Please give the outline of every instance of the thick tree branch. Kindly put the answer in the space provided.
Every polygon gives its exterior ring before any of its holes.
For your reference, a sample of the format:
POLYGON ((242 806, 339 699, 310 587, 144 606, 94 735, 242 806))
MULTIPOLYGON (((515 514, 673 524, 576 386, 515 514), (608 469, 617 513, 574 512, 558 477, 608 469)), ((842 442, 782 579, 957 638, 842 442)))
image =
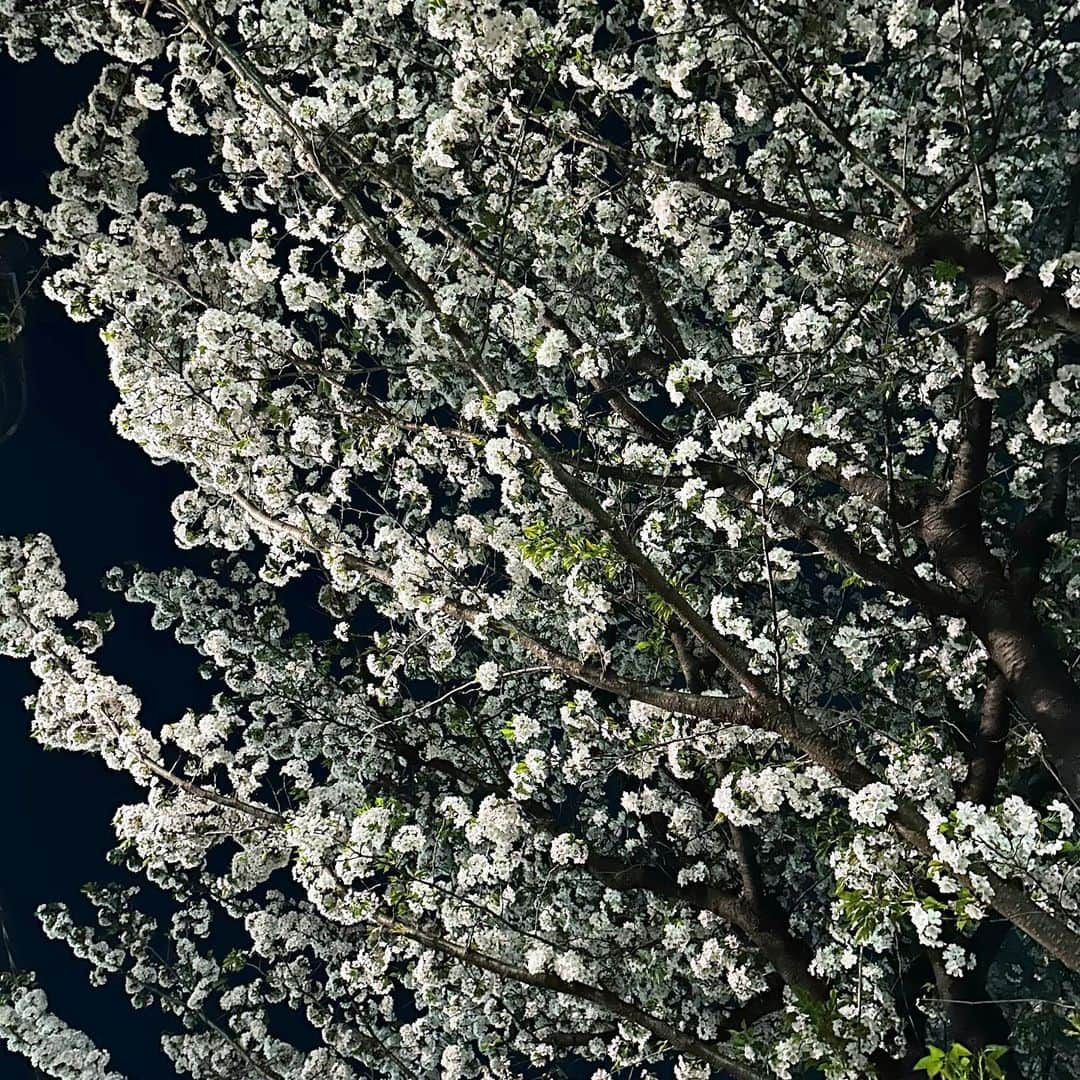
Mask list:
POLYGON ((1051 552, 1049 537, 1055 533, 1065 531, 1068 525, 1067 510, 1069 481, 1074 459, 1075 448, 1070 446, 1052 446, 1046 452, 1044 458, 1042 494, 1038 505, 1013 530, 1013 541, 1016 552, 1008 567, 1008 576, 1019 603, 1029 607, 1037 593, 1041 571, 1051 552))
MULTIPOLYGON (((712 885, 694 882, 681 885, 677 880, 677 872, 642 862, 631 863, 619 858, 590 850, 583 868, 595 879, 609 888, 626 892, 645 892, 700 911, 712 912, 740 931, 763 952, 784 983, 799 995, 803 995, 820 1004, 828 1001, 828 985, 808 972, 814 951, 791 933, 786 916, 774 899, 767 896, 754 855, 746 846, 750 841, 742 829, 740 865, 753 874, 754 886, 739 893, 712 885)), ((411 761, 416 772, 429 768, 453 777, 476 793, 508 795, 506 788, 488 784, 445 759, 422 759, 414 750, 399 744, 395 749, 411 761)), ((532 799, 520 801, 521 809, 533 823, 552 835, 566 831, 547 807, 532 799)))
MULTIPOLYGON (((989 996, 986 983, 989 969, 1009 929, 1008 923, 991 921, 982 925, 972 940, 965 943, 976 957, 975 967, 959 976, 952 975, 946 969, 942 955, 935 948, 928 951, 940 1003, 944 1008, 949 1028, 949 1039, 977 1053, 990 1044, 1009 1045, 1010 1028, 1002 1010, 989 996)), ((1008 1080, 1019 1080, 1020 1076, 1013 1062, 1006 1059, 1000 1062, 1008 1080)))
POLYGON ((1080 794, 1080 693, 1048 633, 1027 604, 1021 601, 1001 564, 948 505, 932 504, 923 511, 918 530, 942 572, 963 592, 968 604, 967 626, 981 639, 992 662, 1005 678, 1009 695, 1021 715, 1033 723, 1046 741, 1048 756, 1063 787, 1075 798, 1080 794))
MULTIPOLYGON (((790 431, 783 434, 776 446, 777 451, 792 463, 835 485, 841 490, 865 500, 872 505, 889 513, 894 513, 906 524, 917 518, 918 507, 937 494, 929 484, 909 479, 891 491, 886 479, 857 467, 852 468, 846 448, 836 443, 826 443, 801 431, 790 431), (836 459, 836 465, 824 460, 811 470, 807 462, 811 452, 819 449, 831 450, 836 459)), ((736 416, 745 412, 746 402, 741 403, 714 384, 696 381, 687 386, 687 395, 714 417, 736 416)), ((664 357, 643 349, 631 361, 635 370, 661 381, 666 377, 668 365, 664 357)))
POLYGON ((449 940, 437 933, 404 923, 391 916, 376 913, 369 917, 372 922, 389 933, 405 937, 426 947, 501 978, 596 1004, 611 1014, 646 1030, 680 1050, 709 1064, 725 1070, 736 1080, 764 1080, 761 1074, 749 1068, 718 1045, 706 1042, 685 1033, 663 1020, 634 1005, 610 991, 575 980, 567 980, 548 972, 533 973, 527 969, 470 947, 449 940))
MULTIPOLYGON (((920 578, 861 550, 842 532, 822 525, 797 507, 776 503, 769 507, 769 517, 795 537, 806 540, 866 581, 912 600, 927 614, 945 616, 964 615, 964 597, 957 591, 920 578)), ((572 466, 587 474, 650 487, 675 489, 685 484, 685 476, 654 473, 641 469, 590 462, 575 461, 572 466)), ((734 470, 707 462, 694 465, 694 471, 718 485, 745 505, 752 505, 757 492, 755 485, 734 470)))
POLYGON ((613 254, 629 269, 650 312, 671 363, 679 363, 688 357, 688 352, 674 317, 664 297, 659 277, 641 252, 617 235, 609 238, 609 247, 613 254))
POLYGON ((977 732, 975 738, 967 774, 958 791, 959 800, 990 806, 998 781, 1005 756, 1005 750, 1009 729, 1009 700, 1006 680, 993 665, 989 665, 977 732))
POLYGON ((957 233, 932 226, 923 216, 913 218, 908 236, 900 243, 891 242, 854 227, 849 221, 810 210, 796 208, 740 190, 721 181, 700 175, 694 169, 638 158, 610 141, 581 130, 573 132, 571 137, 604 150, 625 169, 641 166, 670 180, 678 181, 728 203, 732 208, 760 215, 765 218, 799 224, 810 231, 840 239, 865 256, 872 265, 924 270, 939 262, 955 265, 969 285, 985 288, 1000 299, 1021 304, 1031 313, 1032 319, 1072 334, 1080 333, 1080 310, 1069 304, 1062 289, 1044 285, 1036 275, 1026 271, 1011 277, 993 252, 957 233))
POLYGON ((973 528, 978 528, 981 489, 986 477, 990 450, 993 413, 992 400, 979 395, 976 390, 979 380, 972 374, 982 368, 982 382, 993 372, 996 362, 996 323, 993 297, 985 287, 978 286, 972 289, 972 321, 968 324, 965 354, 965 375, 960 392, 967 398, 963 405, 963 431, 947 496, 949 503, 956 508, 959 518, 973 528))

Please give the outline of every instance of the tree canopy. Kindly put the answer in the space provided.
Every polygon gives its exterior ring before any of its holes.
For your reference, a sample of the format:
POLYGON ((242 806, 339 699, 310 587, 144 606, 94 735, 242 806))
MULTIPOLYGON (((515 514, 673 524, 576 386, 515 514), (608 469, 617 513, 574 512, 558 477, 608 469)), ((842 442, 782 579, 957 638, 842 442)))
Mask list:
MULTIPOLYGON (((1080 705, 1075 463, 1080 435, 1080 5, 1042 0, 606 1, 344 0, 0 0, 0 30, 12 57, 96 62, 97 83, 58 141, 51 205, 1 204, 1 224, 40 245, 45 293, 99 329, 117 393, 117 433, 188 471, 193 485, 173 506, 177 544, 217 550, 212 571, 116 569, 109 585, 204 658, 214 702, 151 731, 136 695, 96 664, 108 616, 80 616, 47 536, 0 540, 0 652, 29 660, 38 679, 31 732, 43 744, 96 754, 143 785, 144 801, 117 810, 115 859, 146 884, 89 886, 95 917, 54 905, 41 918, 92 970, 173 1017, 162 1041, 178 1072, 198 1080, 531 1077, 1066 1079, 1075 1076, 1080 935, 1080 705), (283 587, 299 578, 328 617, 325 637, 293 630, 283 587)), ((0 1033, 50 1076, 113 1080, 107 1055, 55 1016, 30 976, 7 979, 0 1033)))

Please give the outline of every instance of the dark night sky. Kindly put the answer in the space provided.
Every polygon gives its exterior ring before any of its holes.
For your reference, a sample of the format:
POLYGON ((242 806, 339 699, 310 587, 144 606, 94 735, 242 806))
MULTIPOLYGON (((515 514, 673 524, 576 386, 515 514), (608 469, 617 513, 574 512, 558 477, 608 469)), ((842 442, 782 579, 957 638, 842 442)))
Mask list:
MULTIPOLYGON (((27 412, 16 434, 0 446, 0 535, 48 532, 59 551, 71 591, 85 610, 114 610, 118 624, 99 657, 107 672, 134 686, 144 701, 144 719, 154 729, 207 697, 208 687, 195 674, 196 655, 149 628, 146 608, 127 608, 99 586, 109 566, 130 561, 157 568, 185 561, 173 543, 169 502, 187 484, 179 467, 156 468, 137 446, 116 436, 108 418, 117 396, 108 381, 105 353, 93 328, 70 322, 58 306, 41 297, 31 302, 23 345, 28 391, 27 412)), ((116 805, 139 798, 135 786, 90 757, 44 750, 28 738, 28 717, 21 702, 35 684, 25 665, 4 658, 0 660, 0 819, 7 824, 0 834, 0 894, 19 967, 36 971, 55 1011, 111 1052, 114 1067, 135 1079, 175 1075, 158 1047, 155 1017, 132 1011, 120 986, 92 990, 86 980, 86 967, 61 944, 44 938, 33 912, 39 904, 57 899, 80 903, 80 885, 117 874, 103 859, 112 841, 111 815, 116 805)), ((0 59, 0 85, 8 119, 7 150, 0 160, 0 198, 46 199, 46 175, 59 164, 52 136, 69 118, 95 76, 90 66, 64 67, 45 57, 27 65, 0 59)), ((0 1080, 28 1078, 32 1072, 21 1059, 0 1049, 0 1080)))

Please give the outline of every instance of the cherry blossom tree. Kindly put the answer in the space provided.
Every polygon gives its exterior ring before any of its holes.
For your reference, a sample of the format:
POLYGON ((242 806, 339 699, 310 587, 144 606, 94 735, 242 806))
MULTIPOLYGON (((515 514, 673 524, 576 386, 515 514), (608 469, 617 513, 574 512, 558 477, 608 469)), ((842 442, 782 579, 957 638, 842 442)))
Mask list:
MULTIPOLYGON (((146 884, 89 888, 94 919, 54 906, 41 919, 92 971, 173 1018, 162 1042, 179 1072, 202 1080, 548 1076, 1065 1078, 1077 1075, 1080 872, 1074 813, 1080 790, 1080 592, 1071 479, 1080 435, 1080 62, 1080 5, 1046 0, 789 2, 364 0, 0 0, 0 27, 13 57, 95 58, 101 71, 85 103, 59 137, 51 206, 2 205, 3 224, 40 243, 48 295, 100 329, 118 395, 115 428, 156 460, 182 463, 194 486, 173 504, 178 545, 217 549, 213 572, 115 570, 109 584, 204 658, 214 701, 155 732, 139 720, 139 698, 96 664, 107 617, 79 617, 48 538, 6 539, 0 548, 0 651, 29 661, 39 680, 31 732, 42 744, 97 754, 143 786, 145 799, 116 812, 117 859, 146 884), (329 618, 324 640, 293 631, 280 588, 302 577, 329 618), (143 138, 167 129, 187 167, 162 176, 143 138)), ((108 1062, 24 980, 10 982, 0 1032, 53 1076, 109 1077, 108 1062)))

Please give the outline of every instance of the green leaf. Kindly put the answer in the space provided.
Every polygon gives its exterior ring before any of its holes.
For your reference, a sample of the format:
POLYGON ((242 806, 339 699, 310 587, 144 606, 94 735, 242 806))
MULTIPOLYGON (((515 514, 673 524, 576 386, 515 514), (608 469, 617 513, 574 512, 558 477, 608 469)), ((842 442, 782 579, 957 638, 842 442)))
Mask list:
POLYGON ((941 1074, 945 1060, 945 1055, 943 1050, 935 1046, 929 1046, 927 1055, 920 1059, 914 1066, 915 1071, 925 1071, 929 1077, 935 1077, 941 1074))
POLYGON ((945 283, 954 281, 962 271, 962 267, 947 260, 937 260, 932 265, 932 273, 935 280, 945 283))
POLYGON ((222 963, 222 969, 227 972, 237 972, 242 970, 245 966, 247 962, 245 954, 241 950, 234 949, 225 957, 222 963))

